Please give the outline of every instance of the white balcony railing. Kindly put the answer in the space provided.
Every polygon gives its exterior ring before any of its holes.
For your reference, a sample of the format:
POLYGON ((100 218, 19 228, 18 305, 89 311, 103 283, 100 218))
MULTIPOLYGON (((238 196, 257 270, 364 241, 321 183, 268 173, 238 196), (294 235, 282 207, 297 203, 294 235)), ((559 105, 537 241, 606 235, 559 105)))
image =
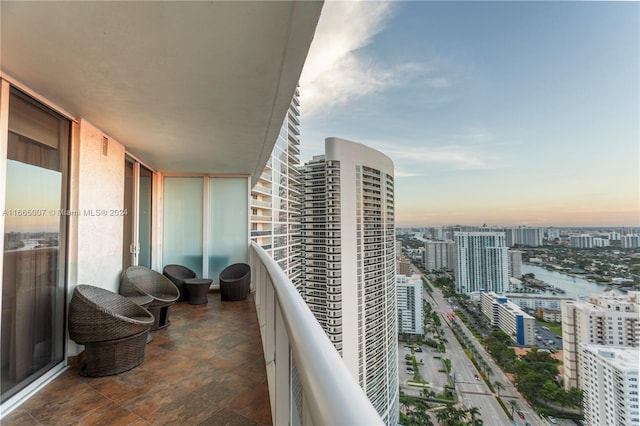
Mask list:
POLYGON ((252 242, 251 261, 256 306, 267 372, 273 425, 383 425, 381 418, 347 368, 342 359, 309 309, 289 279, 282 270, 262 248, 252 242))

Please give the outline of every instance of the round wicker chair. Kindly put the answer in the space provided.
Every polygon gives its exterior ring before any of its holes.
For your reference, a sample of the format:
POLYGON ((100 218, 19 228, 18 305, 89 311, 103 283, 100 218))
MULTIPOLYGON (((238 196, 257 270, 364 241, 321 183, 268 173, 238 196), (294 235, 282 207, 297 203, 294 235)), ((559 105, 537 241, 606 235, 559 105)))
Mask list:
POLYGON ((185 301, 188 299, 188 294, 186 286, 184 280, 187 279, 196 278, 196 274, 193 270, 181 265, 172 264, 166 265, 163 269, 163 275, 170 279, 176 286, 179 289, 180 295, 178 302, 185 301))
POLYGON ((149 311, 120 295, 98 287, 87 285, 78 285, 75 289, 69 305, 68 325, 70 338, 79 344, 85 346, 85 354, 84 361, 81 365, 81 374, 92 377, 117 374, 131 369, 143 362, 147 335, 154 321, 154 317, 149 311))
POLYGON ((219 275, 221 301, 238 301, 245 300, 247 297, 249 292, 251 279, 251 269, 249 265, 244 263, 236 263, 226 267, 219 275))
POLYGON ((169 316, 169 307, 178 300, 180 293, 177 287, 168 278, 153 270, 142 266, 129 266, 123 273, 121 280, 119 292, 122 295, 128 297, 134 297, 142 295, 147 295, 153 298, 152 302, 149 304, 148 309, 156 318, 151 330, 156 330, 170 325, 169 316))

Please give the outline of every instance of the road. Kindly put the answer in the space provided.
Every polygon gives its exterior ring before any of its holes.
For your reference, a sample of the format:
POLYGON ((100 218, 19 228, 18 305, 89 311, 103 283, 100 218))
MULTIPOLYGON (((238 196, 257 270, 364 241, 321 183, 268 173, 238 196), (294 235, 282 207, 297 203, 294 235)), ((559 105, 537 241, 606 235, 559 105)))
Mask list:
POLYGON ((433 308, 443 319, 443 327, 448 344, 446 356, 452 360, 452 371, 455 375, 456 387, 465 405, 478 407, 481 413, 481 417, 485 425, 523 425, 527 422, 533 425, 546 426, 547 422, 539 417, 527 402, 521 396, 483 347, 475 338, 467 328, 462 321, 456 319, 464 332, 468 335, 480 354, 486 361, 494 373, 490 378, 492 383, 499 381, 504 386, 500 393, 500 397, 505 405, 509 407, 508 400, 516 400, 519 410, 523 412, 525 416, 524 420, 515 415, 515 423, 508 418, 483 380, 476 380, 475 376, 480 374, 465 353, 449 327, 447 313, 452 313, 452 308, 438 289, 432 286, 434 290, 431 294, 423 289, 423 297, 432 303, 433 308))
MULTIPOLYGON (((479 373, 475 367, 466 355, 462 347, 449 327, 448 322, 442 321, 444 336, 448 343, 446 345, 447 351, 445 356, 451 360, 452 372, 455 380, 456 388, 460 401, 468 408, 477 407, 480 412, 480 417, 486 425, 512 425, 511 421, 506 415, 485 383, 481 380, 474 378, 479 377, 479 373)), ((441 315, 452 310, 440 294, 440 300, 434 300, 425 290, 422 295, 432 304, 434 311, 441 315)))

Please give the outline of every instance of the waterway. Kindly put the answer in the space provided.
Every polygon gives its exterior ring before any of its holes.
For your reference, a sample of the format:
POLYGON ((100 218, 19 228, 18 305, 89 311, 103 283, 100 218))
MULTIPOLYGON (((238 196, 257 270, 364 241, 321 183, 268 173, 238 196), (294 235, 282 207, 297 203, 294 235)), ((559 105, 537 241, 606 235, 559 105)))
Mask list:
MULTIPOLYGON (((566 291, 566 294, 558 294, 557 297, 573 298, 603 293, 602 292, 609 287, 578 277, 574 277, 554 271, 550 271, 541 267, 527 264, 522 264, 522 274, 531 273, 535 274, 535 278, 545 282, 566 291)), ((618 294, 625 294, 617 289, 611 289, 618 294)), ((542 295, 548 296, 552 295, 546 292, 542 295)))

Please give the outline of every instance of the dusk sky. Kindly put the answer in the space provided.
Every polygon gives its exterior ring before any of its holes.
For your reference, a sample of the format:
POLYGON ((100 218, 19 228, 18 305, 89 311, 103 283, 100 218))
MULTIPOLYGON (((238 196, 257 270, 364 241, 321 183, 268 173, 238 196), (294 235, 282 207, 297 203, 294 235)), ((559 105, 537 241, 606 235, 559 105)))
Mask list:
POLYGON ((353 140, 384 152, 395 161, 396 224, 422 226, 456 224, 587 226, 640 226, 640 2, 326 2, 301 80, 301 160, 305 162, 324 151, 324 138, 332 136, 353 140))

